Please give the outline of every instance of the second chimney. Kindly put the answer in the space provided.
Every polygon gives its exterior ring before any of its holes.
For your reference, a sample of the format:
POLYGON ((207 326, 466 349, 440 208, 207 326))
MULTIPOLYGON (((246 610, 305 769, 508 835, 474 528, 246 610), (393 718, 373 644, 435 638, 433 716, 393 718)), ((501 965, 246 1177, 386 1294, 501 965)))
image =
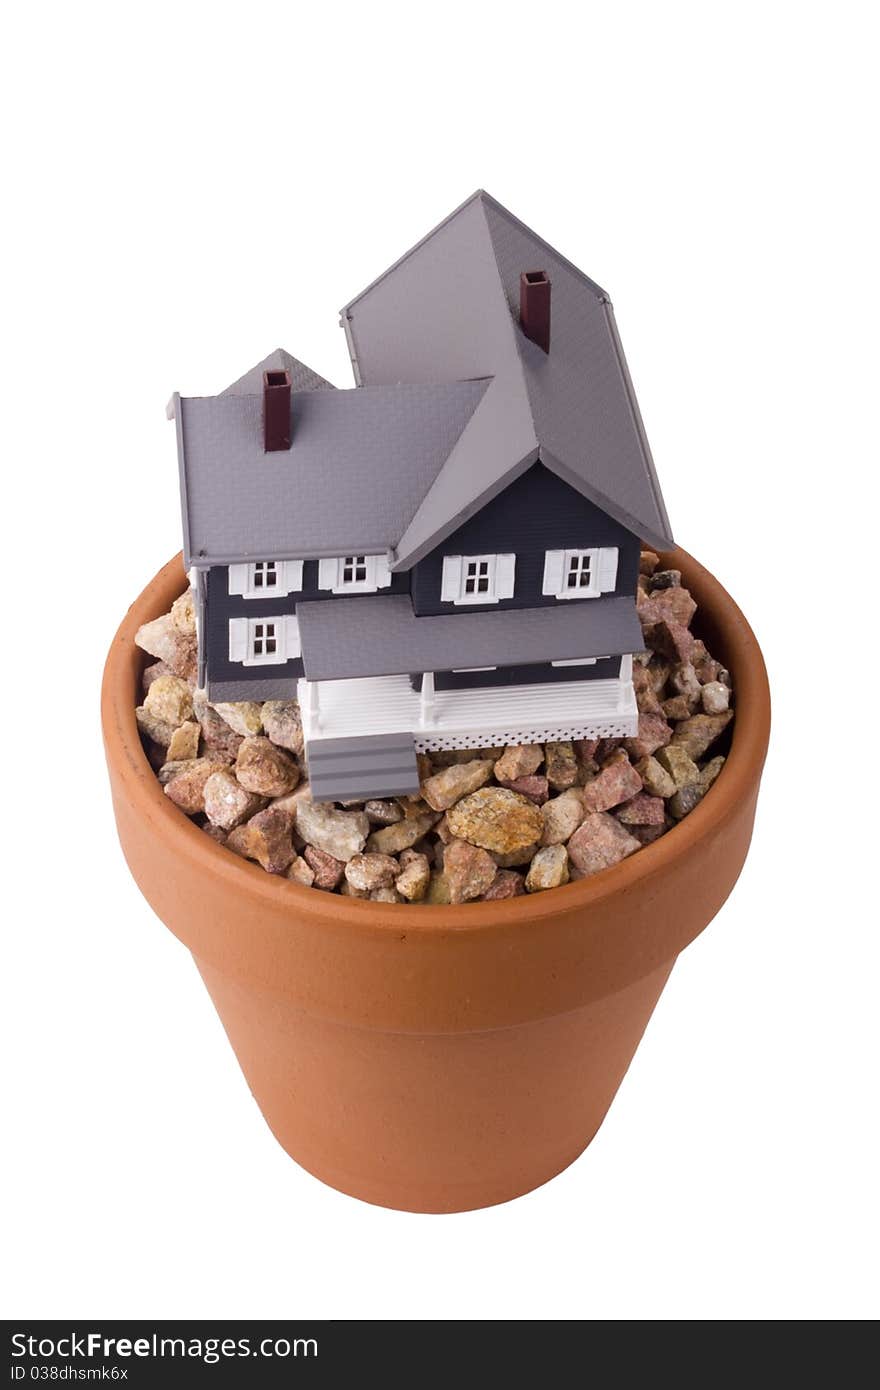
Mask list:
POLYGON ((263 420, 264 448, 266 452, 289 450, 291 446, 291 428, 290 417, 291 395, 291 381, 289 372, 285 370, 268 370, 263 372, 263 420))
POLYGON ((520 323, 525 335, 545 352, 549 353, 550 337, 551 282, 545 270, 521 272, 520 285, 520 323))

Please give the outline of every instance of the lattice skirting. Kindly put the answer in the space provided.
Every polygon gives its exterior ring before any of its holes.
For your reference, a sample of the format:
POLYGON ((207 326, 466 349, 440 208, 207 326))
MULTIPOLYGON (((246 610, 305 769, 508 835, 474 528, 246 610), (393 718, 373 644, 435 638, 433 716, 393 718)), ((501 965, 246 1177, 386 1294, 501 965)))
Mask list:
POLYGON ((471 730, 459 733, 447 730, 434 732, 421 730, 414 734, 416 752, 424 752, 548 742, 555 741, 636 736, 638 729, 638 716, 623 715, 612 720, 579 725, 522 727, 501 729, 471 730))

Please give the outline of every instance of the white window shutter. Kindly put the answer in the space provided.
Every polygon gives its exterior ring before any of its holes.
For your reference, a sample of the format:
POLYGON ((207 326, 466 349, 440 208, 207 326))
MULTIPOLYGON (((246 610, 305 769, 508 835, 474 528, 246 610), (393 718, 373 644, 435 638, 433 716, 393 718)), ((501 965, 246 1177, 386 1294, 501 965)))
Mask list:
POLYGON ((386 556, 378 555, 369 557, 368 563, 372 571, 370 578, 377 590, 389 587, 391 583, 391 575, 386 556))
POLYGON ((292 615, 287 615, 283 618, 284 630, 284 660, 299 658, 301 654, 301 645, 297 618, 292 615))
POLYGON ((283 594, 288 594, 292 592, 301 591, 302 587, 303 565, 303 560, 289 560, 282 563, 281 585, 283 594))
POLYGON ((248 620, 244 618, 234 618, 229 621, 229 660, 236 662, 244 662, 248 654, 248 620))
POLYGON ((444 556, 443 561, 441 596, 441 601, 454 602, 459 598, 461 590, 462 556, 444 556))
POLYGON ((237 564, 228 566, 228 594, 233 595, 245 595, 248 587, 248 576, 249 566, 245 564, 237 564))
POLYGON ((563 577, 565 552, 561 550, 550 550, 545 553, 545 561, 542 591, 543 595, 551 595, 555 596, 561 593, 563 588, 563 577))
POLYGON ((618 547, 607 547, 599 549, 598 556, 598 588, 600 593, 612 592, 616 587, 618 560, 618 547))
POLYGON ((516 558, 515 554, 510 553, 506 554, 499 554, 496 558, 496 596, 499 600, 513 597, 515 584, 515 566, 516 558))
POLYGON ((322 559, 319 561, 318 586, 320 590, 333 590, 337 585, 339 570, 339 559, 335 558, 322 559))

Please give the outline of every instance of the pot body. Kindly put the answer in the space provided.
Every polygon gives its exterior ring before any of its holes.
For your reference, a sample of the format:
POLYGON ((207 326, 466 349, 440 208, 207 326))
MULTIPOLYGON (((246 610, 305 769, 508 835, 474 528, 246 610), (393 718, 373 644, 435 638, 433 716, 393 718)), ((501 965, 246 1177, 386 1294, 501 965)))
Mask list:
POLYGON ((105 673, 101 712, 119 838, 135 879, 158 915, 191 950, 255 1098, 278 1141, 305 1169, 345 1192, 375 1203, 414 1211, 447 1212, 495 1204, 535 1188, 568 1165, 588 1145, 613 1099, 679 951, 708 924, 732 888, 747 853, 769 730, 769 697, 761 652, 740 612, 718 583, 682 551, 664 558, 682 571, 701 607, 699 631, 733 672, 738 709, 729 761, 707 798, 671 833, 601 875, 529 898, 452 907, 385 905, 327 894, 271 876, 224 850, 184 817, 164 796, 140 746, 133 710, 143 658, 132 643, 136 627, 168 608, 185 583, 179 559, 165 567, 132 607, 112 646, 105 673))

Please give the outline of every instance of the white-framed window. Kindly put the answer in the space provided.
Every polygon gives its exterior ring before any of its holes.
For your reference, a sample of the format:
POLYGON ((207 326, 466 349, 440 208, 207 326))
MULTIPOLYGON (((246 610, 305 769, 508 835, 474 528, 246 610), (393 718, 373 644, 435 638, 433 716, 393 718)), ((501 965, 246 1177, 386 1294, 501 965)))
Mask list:
POLYGON ((283 597, 302 590, 303 560, 261 560, 228 567, 228 591, 230 595, 240 595, 248 599, 283 597))
POLYGON ((229 661, 240 662, 245 665, 278 665, 300 656, 301 650, 297 618, 291 614, 231 619, 229 623, 229 661))
POLYGON ((441 600, 459 605, 495 603, 514 596, 516 558, 514 554, 485 554, 487 555, 444 556, 441 587, 441 600))
POLYGON ((386 555, 347 555, 319 560, 318 589, 329 590, 336 594, 373 592, 389 586, 392 581, 386 555))
POLYGON ((559 600, 592 598, 604 593, 613 592, 616 586, 618 557, 618 547, 592 547, 580 549, 546 551, 542 591, 544 595, 551 595, 559 600))

